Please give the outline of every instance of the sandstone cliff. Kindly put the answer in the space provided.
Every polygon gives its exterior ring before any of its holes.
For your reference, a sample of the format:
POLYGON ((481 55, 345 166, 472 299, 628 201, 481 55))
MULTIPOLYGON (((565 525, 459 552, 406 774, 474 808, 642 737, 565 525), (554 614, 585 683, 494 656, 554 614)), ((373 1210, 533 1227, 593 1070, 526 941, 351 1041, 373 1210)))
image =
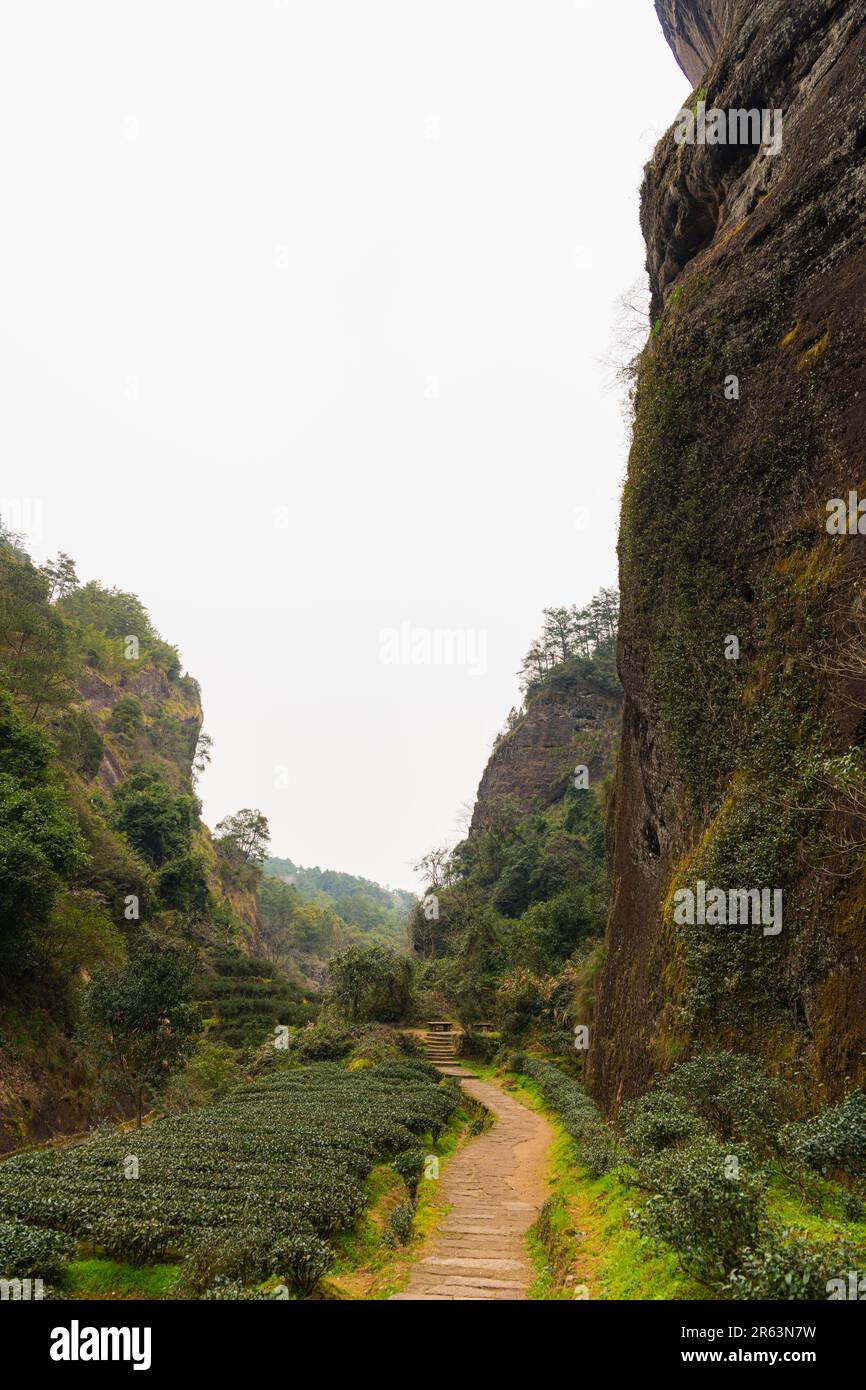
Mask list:
POLYGON ((696 86, 714 59, 721 43, 732 22, 735 8, 735 0, 655 0, 655 8, 666 38, 686 76, 696 86))
POLYGON ((470 831, 484 830, 504 815, 515 820, 530 809, 543 809, 560 799, 578 764, 587 766, 592 784, 602 779, 612 769, 622 701, 619 692, 610 690, 577 671, 564 672, 551 679, 529 703, 516 725, 500 740, 491 755, 479 785, 470 831))
POLYGON ((781 152, 740 145, 678 145, 668 131, 646 171, 642 205, 654 323, 636 378, 634 431, 620 536, 622 615, 618 660, 626 699, 615 793, 607 961, 599 980, 589 1083, 608 1106, 643 1089, 653 1074, 701 1047, 748 1050, 793 1073, 817 1096, 866 1080, 866 798, 863 775, 866 693, 863 536, 827 534, 827 501, 864 490, 866 233, 866 0, 658 0, 666 36, 709 107, 780 109, 785 120, 781 152), (784 926, 778 937, 751 926, 678 924, 672 895, 701 881, 726 889, 775 888, 784 891, 784 926), (739 641, 739 659, 726 659, 731 635, 739 641))

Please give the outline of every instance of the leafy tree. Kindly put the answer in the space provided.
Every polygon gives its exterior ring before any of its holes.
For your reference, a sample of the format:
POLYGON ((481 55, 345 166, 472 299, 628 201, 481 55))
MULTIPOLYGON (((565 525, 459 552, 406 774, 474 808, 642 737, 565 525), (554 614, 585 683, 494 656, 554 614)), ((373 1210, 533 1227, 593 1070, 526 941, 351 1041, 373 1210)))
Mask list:
POLYGON ((115 588, 105 588, 94 580, 65 594, 59 605, 65 617, 81 629, 91 626, 112 638, 121 639, 131 636, 137 637, 142 647, 148 648, 158 637, 147 612, 138 597, 115 588))
POLYGON ((414 871, 422 876, 429 890, 434 891, 444 886, 452 877, 451 864, 451 851, 445 846, 438 846, 427 853, 414 867, 414 871))
POLYGON ((113 707, 109 721, 109 729, 127 740, 131 740, 144 728, 144 718, 141 704, 137 698, 129 694, 123 694, 113 707))
POLYGON ((195 728, 188 722, 168 713, 163 709, 159 709, 148 730, 149 739, 158 752, 166 759, 175 763, 186 778, 189 771, 194 774, 194 768, 189 767, 195 758, 195 728))
POLYGON ((385 947, 376 945, 367 947, 352 946, 332 957, 328 966, 330 997, 338 1009, 352 1022, 366 1021, 393 1022, 403 1017, 410 1002, 412 973, 410 960, 385 947))
POLYGON ((175 792, 157 769, 143 768, 131 775, 114 792, 112 823, 115 829, 124 832, 135 849, 151 867, 157 868, 188 853, 198 816, 197 803, 191 795, 175 792))
POLYGON ((18 973, 31 961, 32 933, 48 918, 64 881, 87 863, 86 847, 63 793, 51 779, 50 762, 55 748, 48 737, 18 713, 7 693, 0 691, 0 959, 7 974, 18 973))
POLYGON ((125 640, 133 636, 139 642, 139 660, 147 659, 164 672, 170 680, 179 680, 181 673, 180 657, 176 648, 162 640, 156 631, 146 610, 137 596, 115 588, 105 588, 94 581, 66 592, 57 602, 56 607, 75 632, 80 652, 89 666, 116 672, 129 668, 130 657, 125 648, 125 640))
POLYGON ((344 897, 337 906, 337 913, 346 923, 356 925, 364 932, 372 932, 384 926, 388 920, 386 910, 372 898, 361 892, 344 897))
POLYGON ((540 971, 549 970, 565 960, 590 939, 600 937, 604 932, 605 914, 604 899, 585 883, 577 882, 570 888, 547 900, 535 903, 527 909, 509 936, 508 948, 510 958, 515 962, 540 971))
POLYGON ((520 671, 524 693, 528 698, 557 670, 573 660, 589 663, 599 663, 602 668, 601 674, 612 676, 612 648, 616 638, 619 614, 619 594, 614 588, 602 588, 585 608, 569 607, 551 607, 543 610, 543 626, 540 638, 532 643, 520 671))
POLYGON ((323 904, 301 902, 294 914, 287 939, 289 949, 326 958, 346 939, 342 921, 331 908, 323 904))
POLYGON ((210 893, 204 865, 200 857, 193 855, 185 855, 167 862, 159 871, 157 878, 157 892, 161 906, 166 909, 178 911, 188 916, 205 915, 210 905, 210 893))
POLYGON ((218 850, 231 862, 245 864, 260 865, 265 858, 270 840, 270 833, 267 818, 261 811, 245 808, 217 823, 215 840, 218 850))
POLYGON ((0 678, 5 686, 34 719, 45 709, 64 707, 70 700, 71 651, 66 628, 56 609, 49 602, 50 585, 47 577, 35 567, 27 556, 5 544, 0 544, 0 678))
POLYGON ((328 904, 327 898, 322 903, 304 901, 295 887, 273 877, 264 877, 258 891, 258 909, 269 953, 274 960, 287 963, 299 955, 308 955, 326 959, 346 941, 347 934, 344 922, 328 904))
POLYGON ((78 794, 73 788, 72 800, 80 830, 87 844, 89 861, 77 876, 79 886, 92 891, 104 902, 115 923, 123 927, 136 918, 129 913, 133 907, 139 919, 145 919, 153 903, 152 871, 124 837, 113 832, 110 822, 114 807, 98 794, 87 796, 78 794))
POLYGON ((123 937, 104 904, 96 894, 85 890, 70 890, 60 898, 40 935, 40 952, 56 966, 58 975, 66 979, 81 970, 92 971, 101 965, 118 966, 126 959, 126 952, 123 937))
POLYGON ((153 1098, 165 1087, 173 1073, 188 1059, 202 1030, 201 1018, 191 1001, 191 976, 173 952, 142 942, 126 966, 117 969, 101 968, 95 973, 83 1000, 84 1033, 100 1064, 107 1089, 116 1098, 135 1103, 140 1128, 145 1100, 153 1098))
POLYGON ((192 768, 193 782, 195 784, 211 762, 212 758, 213 738, 201 728, 198 734, 194 751, 192 768))
POLYGON ((277 878, 267 876, 263 878, 258 893, 258 908, 264 930, 269 941, 275 942, 281 938, 285 939, 292 925, 295 916, 302 904, 301 896, 293 885, 288 884, 277 878))
POLYGON ((47 602, 52 603, 64 597, 78 587, 78 581, 74 562, 71 557, 63 552, 59 552, 55 560, 51 561, 40 567, 40 571, 48 582, 47 602))
POLYGON ((104 754, 104 739, 85 710, 72 710, 62 716, 56 726, 55 734, 61 759, 88 780, 92 779, 99 772, 104 754))

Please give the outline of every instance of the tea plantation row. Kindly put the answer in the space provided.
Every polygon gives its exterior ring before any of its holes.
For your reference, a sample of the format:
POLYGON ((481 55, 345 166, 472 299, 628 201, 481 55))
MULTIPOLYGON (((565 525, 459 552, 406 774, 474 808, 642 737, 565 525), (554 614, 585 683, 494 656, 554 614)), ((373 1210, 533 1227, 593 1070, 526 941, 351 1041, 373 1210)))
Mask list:
POLYGON ((57 1265, 58 1235, 70 1255, 76 1244, 119 1260, 142 1264, 186 1255, 193 1261, 202 1249, 219 1247, 223 1255, 213 1268, 226 1269, 225 1250, 235 1248, 235 1262, 253 1277, 287 1273, 277 1262, 326 1262, 322 1238, 352 1226, 364 1205, 364 1181, 376 1162, 414 1146, 428 1132, 435 1139, 457 1104, 457 1092, 423 1062, 392 1061, 350 1073, 332 1062, 285 1070, 236 1090, 220 1104, 161 1121, 133 1133, 105 1132, 77 1147, 16 1156, 0 1164, 1 1277, 45 1274, 39 1260, 57 1265), (272 1251, 283 1240, 283 1255, 272 1251))

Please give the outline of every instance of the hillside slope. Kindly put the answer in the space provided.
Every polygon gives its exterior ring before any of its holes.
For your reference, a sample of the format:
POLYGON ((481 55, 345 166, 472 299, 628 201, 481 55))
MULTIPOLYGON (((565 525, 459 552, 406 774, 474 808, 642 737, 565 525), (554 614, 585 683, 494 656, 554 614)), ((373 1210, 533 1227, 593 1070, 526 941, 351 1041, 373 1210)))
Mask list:
POLYGON ((417 899, 406 890, 391 890, 365 878, 337 871, 298 867, 290 859, 271 857, 265 860, 257 902, 263 942, 270 957, 312 988, 318 989, 326 979, 328 962, 334 954, 350 946, 383 945, 404 954, 408 951, 408 916, 417 899))
POLYGON ((688 73, 703 86, 691 107, 773 109, 784 113, 782 149, 677 142, 668 131, 646 171, 641 208, 655 324, 637 372, 633 442, 623 503, 620 545, 622 609, 618 659, 626 700, 613 822, 612 905, 588 1076, 594 1094, 608 1106, 645 1088, 651 1076, 700 1046, 749 1051, 800 1077, 813 1099, 866 1080, 866 864, 864 541, 855 519, 846 534, 828 533, 829 501, 864 493, 866 232, 865 0, 748 0, 730 7, 713 0, 658 0, 666 30, 688 73), (781 927, 685 919, 702 885, 723 892, 782 892, 781 927))
POLYGON ((68 556, 37 569, 15 538, 0 527, 0 1151, 90 1122, 97 1079, 77 1035, 81 991, 98 967, 119 967, 142 939, 154 939, 194 963, 218 946, 253 951, 261 944, 255 896, 256 875, 226 854, 202 821, 193 782, 208 756, 198 684, 182 671, 177 650, 161 640, 136 597, 92 583, 80 586, 68 556))
POLYGON ((410 918, 410 939, 419 964, 417 975, 424 1013, 455 1013, 469 1030, 478 1021, 495 1023, 507 1038, 537 1038, 556 1051, 572 1049, 571 1026, 586 1022, 592 978, 598 966, 607 903, 604 822, 607 793, 615 760, 622 700, 611 657, 617 605, 616 591, 603 590, 586 609, 545 609, 543 631, 522 666, 524 701, 497 739, 481 779, 468 834, 450 853, 435 850, 422 861, 430 889, 410 918))

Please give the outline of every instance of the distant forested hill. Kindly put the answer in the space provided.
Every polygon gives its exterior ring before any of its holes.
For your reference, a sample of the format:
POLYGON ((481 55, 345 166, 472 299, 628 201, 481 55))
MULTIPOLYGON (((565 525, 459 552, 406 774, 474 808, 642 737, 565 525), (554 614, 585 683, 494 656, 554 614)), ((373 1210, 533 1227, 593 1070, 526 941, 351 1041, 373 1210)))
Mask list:
POLYGON ((307 979, 321 982, 327 960, 338 950, 352 944, 382 943, 399 950, 408 950, 407 926, 409 914, 416 902, 414 895, 404 890, 392 890, 367 879, 335 870, 300 867, 287 858, 269 858, 264 861, 264 877, 258 893, 259 917, 268 949, 278 963, 298 968, 307 979))

